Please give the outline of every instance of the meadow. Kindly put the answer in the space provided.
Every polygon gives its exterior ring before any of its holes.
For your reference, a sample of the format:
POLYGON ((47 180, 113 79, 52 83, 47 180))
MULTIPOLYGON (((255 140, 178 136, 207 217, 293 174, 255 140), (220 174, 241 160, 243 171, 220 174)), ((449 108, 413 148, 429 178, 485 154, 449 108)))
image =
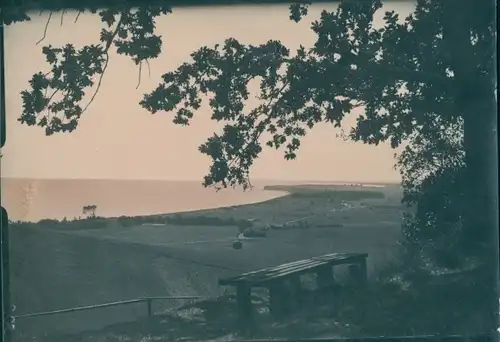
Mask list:
MULTIPOLYGON (((175 214, 133 217, 99 218, 62 222, 25 223, 12 227, 13 261, 12 285, 13 299, 20 313, 44 311, 130 299, 145 296, 202 296, 196 307, 171 312, 182 302, 165 302, 154 306, 158 316, 152 320, 144 320, 147 311, 142 304, 18 321, 16 333, 20 341, 37 334, 39 340, 57 340, 61 335, 76 341, 90 341, 97 336, 106 341, 133 340, 152 334, 163 340, 183 338, 197 340, 208 335, 233 339, 234 302, 231 290, 217 286, 218 278, 332 252, 368 252, 368 272, 371 280, 380 279, 391 267, 399 236, 402 210, 400 188, 396 185, 374 188, 332 187, 303 185, 273 187, 290 194, 261 203, 175 214), (244 247, 238 250, 231 247, 245 229, 265 230, 264 237, 240 239, 244 247), (166 323, 177 328, 165 335, 166 323)), ((376 295, 368 291, 366 297, 343 295, 343 302, 336 305, 335 318, 319 309, 322 303, 313 310, 315 318, 303 319, 280 328, 264 320, 261 334, 276 336, 289 333, 318 336, 337 333, 353 335, 384 332, 388 329, 395 333, 411 328, 388 323, 402 314, 392 311, 385 314, 364 312, 363 317, 352 314, 353 307, 368 304, 382 312, 380 292, 376 295)), ((393 299, 398 290, 388 285, 383 291, 393 299)), ((384 306, 390 302, 384 298, 384 306)))

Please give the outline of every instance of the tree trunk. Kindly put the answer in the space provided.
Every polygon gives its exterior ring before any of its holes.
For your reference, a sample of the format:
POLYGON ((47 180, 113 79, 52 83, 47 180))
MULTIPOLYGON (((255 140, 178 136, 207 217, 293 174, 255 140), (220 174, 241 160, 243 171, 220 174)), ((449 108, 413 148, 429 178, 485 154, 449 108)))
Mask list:
POLYGON ((466 173, 463 182, 466 198, 464 217, 464 225, 461 238, 460 249, 466 256, 474 258, 477 263, 479 278, 473 280, 478 286, 477 291, 483 294, 487 320, 485 327, 491 331, 497 330, 498 322, 498 277, 499 263, 498 246, 499 242, 498 229, 498 162, 495 102, 492 91, 488 89, 487 93, 477 97, 468 99, 464 119, 464 146, 466 154, 466 173))
MULTIPOLYGON (((497 149, 495 119, 495 109, 492 105, 493 101, 484 101, 480 103, 471 103, 470 110, 464 117, 464 147, 466 154, 466 176, 464 183, 467 202, 465 220, 464 247, 468 247, 473 255, 481 256, 481 261, 487 261, 483 257, 484 252, 492 253, 491 249, 498 250, 498 223, 497 219, 498 201, 498 183, 497 160, 498 156, 497 149)), ((489 258, 496 255, 488 254, 489 258)), ((497 258, 494 263, 499 263, 497 258)))
POLYGON ((463 227, 459 240, 459 251, 467 257, 476 261, 479 278, 471 279, 474 290, 481 294, 482 302, 485 311, 483 327, 490 333, 495 332, 498 326, 498 283, 499 259, 498 248, 499 242, 498 227, 498 181, 497 120, 494 84, 496 57, 493 31, 495 20, 491 2, 486 1, 477 6, 469 1, 461 0, 444 2, 448 14, 443 21, 443 36, 448 47, 450 64, 454 74, 456 112, 464 119, 464 143, 466 170, 460 183, 464 193, 463 227), (481 32, 485 34, 482 39, 483 52, 472 46, 471 32, 472 28, 481 28, 481 32))

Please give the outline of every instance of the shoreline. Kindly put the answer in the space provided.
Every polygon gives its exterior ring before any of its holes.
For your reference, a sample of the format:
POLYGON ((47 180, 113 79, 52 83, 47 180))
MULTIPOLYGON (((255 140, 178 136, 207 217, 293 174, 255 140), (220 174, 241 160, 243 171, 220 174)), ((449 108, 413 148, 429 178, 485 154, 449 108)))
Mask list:
MULTIPOLYGON (((337 191, 342 189, 355 191, 357 189, 362 191, 367 190, 379 191, 387 187, 387 185, 380 183, 381 184, 370 183, 370 184, 342 182, 320 182, 316 183, 308 182, 303 183, 291 184, 278 184, 266 185, 259 189, 265 193, 274 193, 277 195, 263 200, 250 201, 240 204, 228 205, 213 207, 208 207, 196 209, 190 209, 178 211, 156 213, 141 215, 121 215, 133 218, 136 217, 152 217, 167 216, 179 214, 193 214, 203 212, 215 211, 221 209, 234 209, 257 204, 263 204, 274 200, 291 196, 294 191, 298 191, 305 189, 315 192, 319 189, 329 191, 337 191)), ((115 219, 120 216, 103 216, 104 219, 115 219)))
MULTIPOLYGON (((351 190, 358 189, 362 191, 371 189, 374 191, 380 191, 388 186, 382 183, 378 184, 372 183, 366 184, 362 183, 336 182, 319 182, 315 183, 311 182, 304 182, 306 183, 288 184, 276 184, 266 185, 259 189, 265 193, 274 193, 277 195, 263 200, 250 201, 242 204, 227 205, 214 207, 208 207, 196 209, 190 209, 178 211, 166 212, 142 215, 124 215, 122 216, 135 217, 151 217, 166 216, 180 214, 192 214, 202 212, 214 211, 220 209, 234 209, 257 204, 262 204, 274 200, 291 196, 294 191, 299 191, 302 189, 309 189, 315 192, 319 189, 330 191, 340 190, 338 189, 351 190)), ((115 219, 120 216, 111 216, 109 217, 102 217, 106 219, 115 219)))
MULTIPOLYGON (((107 214, 96 213, 96 217, 105 220, 115 220, 121 217, 136 218, 153 218, 171 216, 179 214, 190 214, 209 213, 213 214, 218 211, 233 210, 265 203, 282 198, 299 196, 303 198, 304 194, 306 197, 324 194, 324 192, 337 191, 383 191, 387 186, 382 185, 345 183, 341 182, 319 183, 311 183, 311 182, 296 184, 288 184, 283 184, 278 183, 261 186, 255 188, 256 192, 262 192, 262 198, 256 198, 234 204, 229 203, 200 206, 193 208, 166 210, 160 210, 144 213, 137 213, 127 214, 127 211, 119 213, 116 212, 107 214)), ((41 218, 28 220, 18 220, 12 219, 11 222, 16 222, 37 223, 43 220, 52 220, 63 221, 65 218, 55 217, 45 217, 41 218)), ((80 220, 85 219, 85 216, 81 215, 74 218, 80 220)), ((70 219, 67 221, 74 221, 70 219)))
MULTIPOLYGON (((180 214, 187 214, 203 212, 213 211, 221 209, 227 209, 240 208, 246 206, 264 203, 281 198, 283 198, 291 195, 291 192, 285 191, 271 190, 267 190, 263 189, 263 191, 268 192, 280 193, 279 195, 269 198, 262 200, 249 201, 248 203, 229 205, 225 206, 209 207, 197 209, 191 209, 179 211, 167 212, 158 213, 154 214, 138 215, 133 215, 128 217, 149 217, 166 216, 180 214)), ((116 217, 103 217, 106 218, 118 218, 116 217)))
MULTIPOLYGON (((262 189, 263 192, 268 193, 275 193, 275 196, 270 197, 260 200, 255 200, 244 203, 228 205, 200 207, 195 209, 191 209, 170 211, 164 211, 155 213, 124 215, 126 214, 107 216, 96 215, 96 217, 106 220, 115 220, 120 217, 141 218, 146 218, 150 217, 152 218, 166 216, 172 216, 178 214, 190 214, 220 210, 237 208, 264 203, 281 198, 283 198, 291 195, 291 193, 287 191, 269 190, 262 189)), ((8 220, 14 223, 21 222, 31 223, 35 224, 43 220, 53 220, 62 221, 62 219, 56 218, 46 217, 36 220, 18 220, 10 219, 8 220)), ((76 220, 82 220, 86 217, 77 217, 76 220)))

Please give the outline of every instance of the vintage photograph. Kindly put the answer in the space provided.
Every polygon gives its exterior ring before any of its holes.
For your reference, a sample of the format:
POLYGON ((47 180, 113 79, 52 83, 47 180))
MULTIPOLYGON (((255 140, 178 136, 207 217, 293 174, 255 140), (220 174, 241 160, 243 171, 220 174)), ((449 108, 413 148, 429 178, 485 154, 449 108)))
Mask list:
POLYGON ((1 158, 1 202, 8 214, 8 276, 4 278, 6 341, 18 342, 219 341, 326 339, 419 336, 493 336, 498 326, 498 192, 495 4, 491 1, 370 1, 177 7, 154 3, 140 7, 120 6, 53 11, 12 9, 3 11, 6 139, 1 158))

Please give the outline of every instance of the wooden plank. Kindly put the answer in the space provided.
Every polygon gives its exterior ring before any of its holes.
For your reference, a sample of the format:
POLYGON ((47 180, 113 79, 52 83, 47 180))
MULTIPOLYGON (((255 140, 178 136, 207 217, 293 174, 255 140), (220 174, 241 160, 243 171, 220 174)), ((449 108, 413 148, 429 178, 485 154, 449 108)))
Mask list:
POLYGON ((337 261, 341 263, 349 261, 348 259, 353 259, 365 256, 366 258, 367 254, 351 253, 333 253, 322 256, 310 258, 310 259, 301 260, 281 265, 273 267, 250 272, 245 273, 239 276, 220 280, 219 283, 221 285, 230 285, 235 282, 249 280, 255 276, 261 276, 267 273, 274 273, 286 270, 293 267, 305 266, 307 264, 311 264, 311 261, 324 261, 333 262, 337 261))
POLYGON ((318 289, 324 288, 329 286, 332 285, 332 284, 334 280, 333 267, 331 264, 328 263, 320 267, 318 267, 316 274, 316 284, 318 289))
POLYGON ((237 295, 236 293, 237 305, 239 314, 238 319, 239 319, 238 324, 241 329, 245 329, 250 328, 253 324, 253 314, 251 298, 251 287, 246 284, 239 284, 237 287, 237 295))
POLYGON ((293 275, 288 279, 290 286, 291 301, 293 305, 293 310, 298 311, 302 309, 304 304, 304 293, 305 295, 303 288, 300 274, 297 274, 293 275))
POLYGON ((299 267, 303 267, 313 263, 313 260, 307 259, 303 259, 305 260, 301 260, 281 265, 256 271, 249 274, 245 278, 251 279, 257 277, 259 277, 266 274, 273 274, 286 271, 291 269, 295 269, 299 267))
POLYGON ((324 264, 326 262, 322 261, 313 261, 305 267, 300 268, 290 269, 286 271, 275 274, 267 275, 262 275, 261 277, 254 279, 252 279, 252 283, 256 286, 262 285, 267 282, 294 274, 301 274, 305 273, 310 272, 315 269, 315 268, 324 264))
POLYGON ((239 276, 219 280, 219 285, 234 285, 241 282, 246 282, 257 286, 262 285, 261 283, 273 280, 274 279, 288 276, 295 273, 306 273, 314 270, 314 268, 327 264, 332 266, 341 264, 354 263, 361 263, 369 254, 353 253, 333 253, 318 257, 314 257, 309 259, 301 260, 273 267, 245 273, 239 276))
POLYGON ((351 279, 353 280, 355 284, 359 286, 363 286, 366 284, 367 280, 367 268, 366 259, 364 259, 359 262, 355 264, 349 266, 349 271, 351 279))
POLYGON ((271 271, 277 268, 290 266, 290 267, 297 264, 308 262, 310 260, 300 260, 294 262, 278 266, 258 270, 244 273, 238 276, 222 279, 219 281, 219 285, 229 285, 232 283, 238 282, 238 281, 247 279, 254 275, 256 275, 265 272, 271 271))
POLYGON ((332 265, 337 264, 347 264, 351 262, 356 262, 361 259, 366 259, 369 255, 365 253, 342 253, 342 255, 337 255, 340 253, 332 253, 334 254, 330 254, 312 258, 310 259, 317 260, 321 260, 328 261, 332 263, 332 265))
MULTIPOLYGON (((294 273, 301 274, 313 271, 315 268, 320 267, 326 264, 335 265, 333 264, 338 264, 338 262, 342 261, 342 260, 338 258, 334 258, 334 259, 329 261, 325 260, 319 260, 318 262, 309 264, 305 267, 298 269, 296 268, 290 271, 291 270, 275 275, 266 277, 262 277, 256 281, 265 282, 280 277, 287 276, 294 273)), ((357 255, 356 257, 358 258, 363 255, 357 255)), ((355 259, 353 258, 352 262, 355 262, 355 259)), ((353 257, 354 256, 350 255, 349 258, 353 257)), ((343 260, 347 262, 347 259, 343 260)), ((307 259, 310 260, 312 259, 307 259)))
POLYGON ((240 342, 493 342, 498 340, 498 333, 491 333, 489 334, 485 334, 469 336, 458 335, 442 336, 437 335, 405 336, 391 336, 379 337, 349 338, 347 337, 315 338, 279 339, 264 339, 240 340, 240 342))
POLYGON ((301 260, 286 264, 270 268, 262 269, 250 272, 244 273, 238 276, 219 280, 219 285, 233 285, 241 281, 246 281, 251 279, 255 276, 259 276, 262 274, 279 271, 281 269, 285 270, 299 265, 304 264, 312 263, 314 261, 309 259, 304 259, 306 260, 301 260))
POLYGON ((273 319, 278 320, 286 316, 286 314, 290 312, 289 308, 291 296, 285 285, 283 281, 277 281, 269 283, 268 289, 269 291, 269 305, 270 313, 273 319))
POLYGON ((362 260, 361 260, 359 265, 360 269, 360 281, 362 286, 366 285, 368 281, 367 262, 366 258, 362 260))
POLYGON ((141 298, 142 299, 136 299, 124 301, 107 303, 103 304, 94 305, 78 307, 67 309, 56 310, 48 312, 41 312, 37 313, 25 314, 15 316, 16 319, 21 318, 41 316, 57 314, 73 312, 88 310, 108 307, 136 303, 143 302, 146 300, 141 298))
POLYGON ((89 310, 129 304, 137 303, 152 300, 169 300, 192 299, 199 299, 199 296, 159 296, 157 297, 147 297, 121 301, 85 306, 77 307, 66 309, 62 309, 53 311, 45 312, 32 313, 22 314, 14 316, 15 319, 20 319, 24 318, 42 316, 58 314, 89 310))
POLYGON ((360 256, 360 254, 356 253, 332 253, 323 255, 319 256, 313 257, 310 259, 321 260, 338 260, 336 259, 343 260, 348 259, 354 257, 360 256))

